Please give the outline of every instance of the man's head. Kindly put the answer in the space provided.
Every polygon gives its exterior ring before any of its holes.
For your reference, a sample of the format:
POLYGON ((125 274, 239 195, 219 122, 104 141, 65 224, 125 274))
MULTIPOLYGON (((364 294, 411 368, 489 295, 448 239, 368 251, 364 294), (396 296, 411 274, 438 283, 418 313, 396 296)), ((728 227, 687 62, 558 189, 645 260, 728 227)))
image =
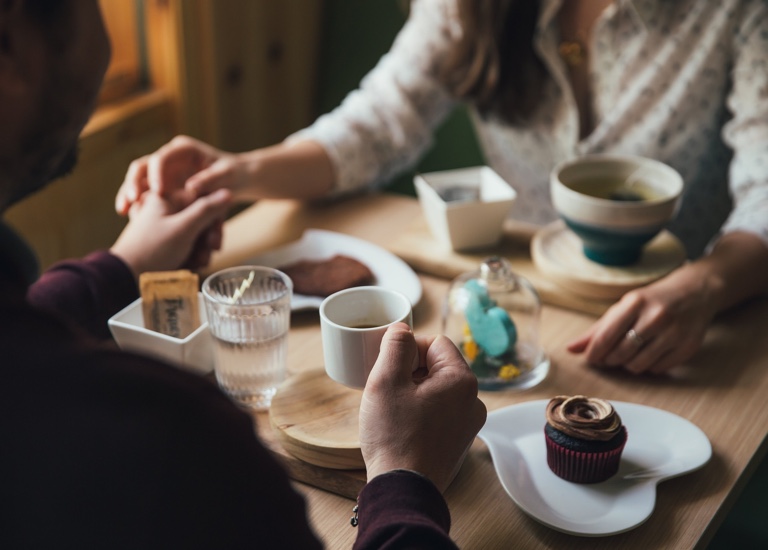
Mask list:
POLYGON ((78 136, 93 110, 98 92, 109 58, 109 45, 97 0, 0 0, 0 210, 41 188, 50 181, 68 172, 75 164, 78 136))

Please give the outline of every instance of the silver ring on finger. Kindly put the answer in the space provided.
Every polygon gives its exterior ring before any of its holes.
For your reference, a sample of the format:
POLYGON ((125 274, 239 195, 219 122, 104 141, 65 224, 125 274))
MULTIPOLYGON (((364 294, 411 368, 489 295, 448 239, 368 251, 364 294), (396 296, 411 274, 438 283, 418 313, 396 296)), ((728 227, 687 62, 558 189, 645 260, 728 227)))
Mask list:
POLYGON ((637 348, 641 348, 645 343, 645 339, 633 328, 625 333, 625 338, 633 343, 637 348))

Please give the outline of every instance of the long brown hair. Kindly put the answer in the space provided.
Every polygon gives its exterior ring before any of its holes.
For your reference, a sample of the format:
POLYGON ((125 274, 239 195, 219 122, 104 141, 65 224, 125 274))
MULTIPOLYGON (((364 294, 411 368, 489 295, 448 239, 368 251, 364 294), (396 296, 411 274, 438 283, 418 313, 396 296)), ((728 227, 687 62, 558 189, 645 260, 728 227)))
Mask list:
POLYGON ((457 0, 462 34, 449 53, 442 68, 441 78, 457 98, 474 103, 483 116, 495 115, 512 124, 522 124, 536 108, 541 91, 544 69, 533 48, 533 37, 539 11, 539 0, 457 0))

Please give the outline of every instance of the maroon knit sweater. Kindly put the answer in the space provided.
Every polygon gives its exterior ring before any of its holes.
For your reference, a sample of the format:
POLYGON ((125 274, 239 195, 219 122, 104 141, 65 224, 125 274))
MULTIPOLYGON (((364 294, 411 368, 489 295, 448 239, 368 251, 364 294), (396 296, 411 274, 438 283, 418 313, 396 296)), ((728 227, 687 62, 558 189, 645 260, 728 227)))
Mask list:
MULTIPOLYGON (((285 473, 255 436, 253 422, 208 381, 146 357, 121 352, 103 338, 108 337, 107 319, 138 296, 134 278, 123 262, 105 251, 54 266, 26 291, 19 242, 9 244, 7 227, 0 232, 0 451, 0 548, 258 548, 309 549, 322 547, 308 523, 304 500, 291 486, 285 473)), ((394 472, 378 477, 361 492, 357 548, 456 548, 447 535, 451 518, 442 496, 428 480, 407 472, 394 472)), ((351 529, 348 517, 340 517, 339 529, 351 529)))

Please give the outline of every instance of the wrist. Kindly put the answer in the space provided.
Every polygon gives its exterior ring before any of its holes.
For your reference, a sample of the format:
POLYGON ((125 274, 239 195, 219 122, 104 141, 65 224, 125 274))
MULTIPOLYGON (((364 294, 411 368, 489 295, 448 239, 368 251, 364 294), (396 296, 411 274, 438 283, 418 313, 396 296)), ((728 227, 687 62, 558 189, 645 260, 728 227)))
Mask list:
POLYGON ((725 308, 725 294, 727 286, 720 272, 714 268, 705 260, 699 260, 687 264, 676 271, 673 275, 675 286, 680 289, 687 289, 689 296, 697 296, 700 303, 706 304, 713 317, 725 308))
POLYGON ((753 296, 768 293, 768 286, 764 275, 768 270, 768 248, 756 234, 740 231, 724 234, 717 242, 708 255, 695 262, 705 283, 712 293, 711 297, 715 304, 718 312, 723 311, 753 296))
POLYGON ((134 280, 137 281, 140 274, 143 270, 139 260, 138 262, 131 252, 124 247, 123 248, 118 240, 109 250, 110 254, 118 259, 126 266, 133 276, 134 280))
POLYGON ((415 475, 425 479, 431 482, 428 476, 421 472, 413 469, 407 468, 394 468, 386 470, 377 470, 376 472, 370 473, 367 478, 367 482, 371 481, 377 477, 384 475, 392 474, 405 473, 415 475))
POLYGON ((267 172, 268 168, 268 160, 262 149, 235 154, 234 159, 234 163, 237 168, 237 184, 232 188, 234 200, 241 200, 254 201, 265 197, 265 193, 261 188, 263 182, 268 180, 267 172))
POLYGON ((304 200, 313 200, 327 196, 332 189, 335 178, 334 171, 329 157, 321 145, 310 141, 297 141, 299 142, 282 143, 242 154, 246 160, 248 180, 258 196, 250 198, 286 198, 304 200))

